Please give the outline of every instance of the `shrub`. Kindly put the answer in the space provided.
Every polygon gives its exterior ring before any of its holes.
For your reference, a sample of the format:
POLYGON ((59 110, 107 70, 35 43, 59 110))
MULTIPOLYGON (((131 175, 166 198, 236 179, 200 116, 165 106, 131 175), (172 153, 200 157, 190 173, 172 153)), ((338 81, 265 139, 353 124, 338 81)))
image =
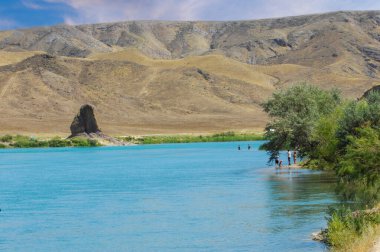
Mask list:
POLYGON ((18 135, 12 138, 12 140, 13 141, 10 145, 17 148, 27 148, 44 147, 48 147, 48 142, 46 141, 40 141, 34 138, 18 135))
POLYGON ((370 210, 360 210, 353 212, 349 208, 345 207, 340 207, 339 209, 330 209, 330 216, 328 219, 328 223, 327 242, 332 246, 337 248, 341 248, 352 242, 354 240, 359 238, 368 231, 372 227, 380 224, 380 213, 378 209, 370 210))
POLYGON ((10 135, 5 135, 1 137, 0 136, 0 141, 3 142, 10 142, 12 140, 12 136, 10 135))
POLYGON ((91 139, 80 137, 76 137, 71 139, 70 139, 72 146, 77 147, 93 147, 100 146, 100 145, 97 140, 93 139, 91 139))
POLYGON ((263 140, 264 138, 262 135, 251 133, 242 134, 233 132, 224 132, 226 133, 221 133, 210 135, 206 135, 202 136, 202 135, 197 136, 191 135, 184 135, 162 136, 146 136, 141 138, 135 139, 134 138, 135 142, 145 144, 152 144, 175 143, 181 143, 204 142, 217 142, 240 141, 250 141, 263 140))
POLYGON ((60 137, 55 137, 55 138, 48 140, 48 146, 51 147, 64 147, 71 146, 71 142, 67 140, 59 138, 60 137))

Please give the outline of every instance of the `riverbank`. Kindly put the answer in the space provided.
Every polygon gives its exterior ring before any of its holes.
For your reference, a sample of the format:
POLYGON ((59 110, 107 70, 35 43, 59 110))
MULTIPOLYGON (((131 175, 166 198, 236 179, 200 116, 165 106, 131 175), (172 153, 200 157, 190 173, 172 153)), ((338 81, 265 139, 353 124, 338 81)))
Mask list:
POLYGON ((380 252, 380 226, 369 227, 361 236, 349 241, 344 246, 336 248, 336 247, 332 248, 331 251, 336 252, 380 252))
MULTIPOLYGON (((119 140, 121 145, 142 144, 158 144, 181 143, 215 142, 246 141, 253 141, 264 140, 264 136, 263 133, 253 132, 221 132, 223 133, 209 134, 186 134, 164 135, 127 136, 120 136, 114 137, 119 140)), ((0 148, 27 148, 62 147, 92 147, 116 145, 114 144, 100 139, 79 137, 69 139, 57 136, 51 137, 45 136, 41 137, 35 136, 11 135, 6 135, 0 136, 0 148)))
POLYGON ((188 143, 211 142, 222 142, 245 141, 254 141, 265 140, 263 132, 231 132, 225 132, 213 134, 185 134, 163 135, 155 135, 135 136, 131 136, 117 137, 117 139, 127 142, 131 142, 137 144, 158 144, 181 143, 188 143))
POLYGON ((365 210, 357 210, 352 212, 349 208, 342 207, 338 210, 334 210, 328 220, 328 227, 320 232, 311 234, 313 239, 324 243, 330 247, 331 251, 338 252, 380 252, 380 204, 373 208, 365 210))
POLYGON ((80 137, 70 138, 70 139, 58 137, 46 138, 39 138, 31 136, 30 137, 26 136, 18 135, 12 136, 14 135, 5 135, 0 137, 0 148, 36 148, 59 147, 93 147, 102 146, 101 142, 95 139, 86 138, 80 137))

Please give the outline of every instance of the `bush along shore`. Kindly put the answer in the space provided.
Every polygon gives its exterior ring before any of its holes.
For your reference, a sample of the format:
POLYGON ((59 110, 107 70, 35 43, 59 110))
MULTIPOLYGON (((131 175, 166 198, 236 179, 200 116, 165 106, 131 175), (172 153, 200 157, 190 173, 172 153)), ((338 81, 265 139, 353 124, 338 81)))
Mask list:
POLYGON ((246 133, 226 132, 216 134, 208 135, 156 135, 135 137, 131 136, 123 137, 119 137, 116 139, 126 142, 131 142, 137 144, 158 144, 181 143, 188 143, 211 142, 220 142, 243 141, 256 141, 265 139, 263 134, 255 133, 246 133))
POLYGON ((76 137, 68 139, 64 139, 59 137, 55 137, 47 140, 37 139, 39 138, 17 135, 14 136, 10 135, 5 135, 0 137, 0 148, 34 148, 57 147, 96 147, 102 145, 95 139, 76 137))
MULTIPOLYGON (((259 133, 245 133, 226 132, 210 135, 165 135, 143 136, 130 136, 116 137, 121 145, 136 144, 157 144, 180 143, 216 142, 243 141, 253 141, 264 140, 264 135, 259 133)), ((31 137, 19 135, 4 135, 0 137, 0 148, 33 148, 56 147, 94 147, 103 146, 104 143, 94 139, 83 137, 76 137, 67 139, 59 137, 55 137, 48 139, 39 139, 35 137, 31 137)))
POLYGON ((327 215, 328 227, 317 235, 319 240, 323 240, 335 251, 367 251, 373 244, 373 239, 380 234, 380 211, 379 207, 380 195, 380 92, 365 92, 362 98, 352 101, 341 99, 339 92, 335 90, 325 91, 304 83, 274 93, 272 97, 262 105, 264 109, 272 119, 267 125, 265 135, 268 141, 262 146, 271 156, 270 162, 277 156, 280 150, 296 149, 305 161, 304 166, 310 168, 334 171, 338 179, 337 191, 342 203, 339 207, 330 209, 327 215))

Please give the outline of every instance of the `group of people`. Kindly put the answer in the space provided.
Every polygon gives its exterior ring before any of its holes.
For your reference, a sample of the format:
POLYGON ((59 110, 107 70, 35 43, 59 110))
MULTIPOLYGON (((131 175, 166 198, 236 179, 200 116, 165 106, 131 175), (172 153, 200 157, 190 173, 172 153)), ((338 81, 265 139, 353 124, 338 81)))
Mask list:
MULTIPOLYGON (((297 151, 295 150, 294 149, 293 154, 292 156, 292 152, 289 150, 287 150, 288 164, 289 168, 291 165, 291 161, 293 155, 293 161, 294 165, 296 165, 297 161, 297 151)), ((282 166, 282 163, 283 161, 279 159, 279 156, 276 156, 275 159, 275 166, 279 168, 283 167, 282 166)))
MULTIPOLYGON (((248 150, 252 150, 250 149, 252 148, 250 144, 248 144, 248 150)), ((240 145, 238 145, 238 149, 240 152, 241 148, 240 145)))
MULTIPOLYGON (((295 149, 292 153, 290 150, 287 150, 288 165, 290 168, 292 159, 293 159, 293 164, 296 165, 297 163, 297 152, 295 149)), ((281 161, 278 155, 275 158, 275 164, 276 168, 281 168, 283 164, 283 163, 282 159, 281 161)), ((250 144, 248 144, 248 150, 252 150, 250 149, 252 148, 250 144)), ((239 152, 241 150, 241 146, 239 145, 238 144, 238 148, 239 152)))

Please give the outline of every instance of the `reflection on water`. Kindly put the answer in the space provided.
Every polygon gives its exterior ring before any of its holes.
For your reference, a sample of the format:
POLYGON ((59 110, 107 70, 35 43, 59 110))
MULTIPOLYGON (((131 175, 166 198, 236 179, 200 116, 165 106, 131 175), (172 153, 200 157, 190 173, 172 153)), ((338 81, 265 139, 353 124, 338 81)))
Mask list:
POLYGON ((308 222, 308 217, 320 216, 320 213, 326 211, 326 205, 333 205, 335 202, 335 198, 331 196, 331 192, 333 192, 335 188, 335 179, 332 175, 327 173, 313 172, 302 170, 287 170, 278 172, 269 176, 271 183, 268 183, 268 188, 275 206, 271 213, 272 219, 278 219, 279 217, 283 217, 291 221, 292 225, 301 226, 308 222))
POLYGON ((324 218, 327 206, 335 203, 334 188, 334 178, 328 174, 299 170, 295 171, 277 170, 266 166, 267 154, 257 150, 260 142, 251 143, 254 151, 244 150, 244 143, 225 143, 185 144, 103 148, 8 150, 0 151, 0 225, 0 250, 11 251, 240 251, 324 251, 324 246, 310 240, 310 233, 326 226, 324 218), (235 149, 238 144, 242 146, 242 152, 235 149))

